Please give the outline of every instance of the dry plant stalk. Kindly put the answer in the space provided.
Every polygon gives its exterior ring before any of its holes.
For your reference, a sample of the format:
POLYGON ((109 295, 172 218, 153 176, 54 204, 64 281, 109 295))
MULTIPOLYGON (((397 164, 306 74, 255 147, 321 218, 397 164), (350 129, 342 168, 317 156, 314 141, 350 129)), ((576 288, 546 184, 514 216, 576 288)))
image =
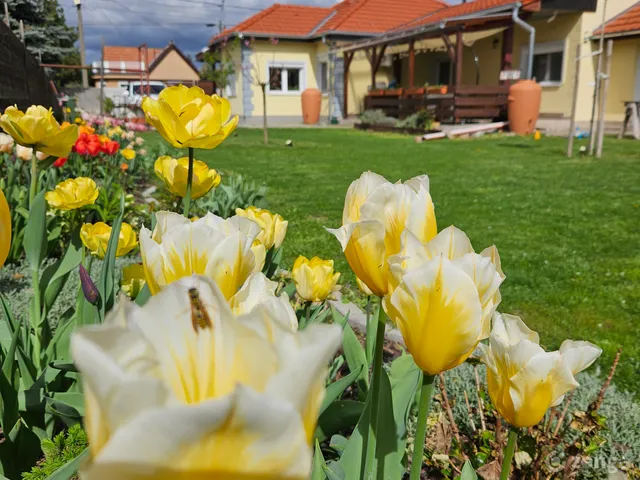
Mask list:
POLYGON ((566 401, 566 403, 559 418, 555 428, 553 432, 553 437, 557 436, 561 428, 571 403, 575 390, 569 394, 569 395, 566 401))
POLYGON ((453 433, 459 446, 462 446, 461 440, 459 434, 459 430, 454 418, 449 400, 446 391, 444 373, 439 373, 440 380, 439 385, 445 408, 450 424, 451 424, 453 433))
POLYGON ((502 424, 500 415, 496 415, 496 425, 495 438, 497 446, 497 451, 499 452, 498 456, 498 460, 501 465, 503 461, 503 453, 502 442, 503 444, 502 435, 502 424))
POLYGON ((482 398, 480 394, 481 388, 477 367, 477 365, 474 365, 474 370, 476 386, 476 395, 478 406, 482 432, 486 430, 486 426, 484 418, 484 406, 482 398))
POLYGON ((598 396, 595 402, 589 406, 589 412, 597 412, 601 406, 603 402, 606 391, 610 385, 619 361, 622 352, 622 348, 619 348, 616 354, 615 358, 613 362, 608 376, 605 382, 602 386, 598 396))
POLYGON ((464 396, 468 414, 468 417, 470 422, 471 428, 473 432, 476 432, 476 428, 472 415, 472 411, 466 390, 463 392, 464 396))

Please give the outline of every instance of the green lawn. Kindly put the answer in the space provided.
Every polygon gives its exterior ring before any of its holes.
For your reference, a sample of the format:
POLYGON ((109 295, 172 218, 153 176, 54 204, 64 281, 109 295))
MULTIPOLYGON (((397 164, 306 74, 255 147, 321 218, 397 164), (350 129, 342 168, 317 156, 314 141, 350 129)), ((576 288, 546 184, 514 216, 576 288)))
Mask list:
POLYGON ((373 170, 394 181, 425 173, 429 174, 439 228, 453 224, 466 231, 478 251, 491 244, 497 244, 507 278, 501 290, 504 296, 500 311, 516 313, 540 333, 545 347, 557 347, 565 337, 594 341, 606 351, 601 366, 607 370, 618 346, 623 348, 623 360, 616 376, 618 385, 640 392, 640 336, 637 327, 640 317, 640 142, 607 140, 604 160, 563 157, 566 140, 548 138, 540 141, 507 137, 414 144, 412 137, 368 134, 349 130, 273 129, 269 147, 262 144, 262 130, 242 129, 215 151, 197 152, 196 157, 221 170, 239 172, 267 182, 270 207, 290 221, 285 248, 289 266, 297 255, 332 257, 346 284, 354 279, 334 237, 324 231, 323 226, 339 227, 346 188, 365 170, 373 170), (293 149, 284 146, 289 137, 294 143, 293 149))

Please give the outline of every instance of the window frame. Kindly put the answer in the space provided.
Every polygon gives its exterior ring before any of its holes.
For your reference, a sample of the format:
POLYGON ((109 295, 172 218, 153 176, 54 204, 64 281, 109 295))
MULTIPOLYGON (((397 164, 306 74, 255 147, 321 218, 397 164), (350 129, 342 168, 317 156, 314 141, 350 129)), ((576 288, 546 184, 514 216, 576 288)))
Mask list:
POLYGON ((277 61, 268 61, 266 66, 267 84, 266 91, 271 95, 281 95, 298 96, 302 94, 306 87, 306 64, 303 62, 277 61), (282 90, 270 90, 270 68, 277 68, 281 69, 282 75, 281 83, 282 85, 282 90), (288 90, 288 69, 295 70, 300 70, 299 79, 299 90, 288 90))
MULTIPOLYGON (((563 85, 565 81, 567 52, 565 40, 560 40, 558 41, 554 41, 535 44, 533 54, 535 59, 535 55, 548 55, 550 60, 550 55, 554 53, 562 53, 562 62, 560 80, 543 80, 537 82, 543 87, 558 87, 563 85)), ((528 62, 528 45, 523 45, 521 48, 521 71, 526 73, 528 62)), ((547 73, 551 74, 551 61, 549 61, 547 69, 547 73)))

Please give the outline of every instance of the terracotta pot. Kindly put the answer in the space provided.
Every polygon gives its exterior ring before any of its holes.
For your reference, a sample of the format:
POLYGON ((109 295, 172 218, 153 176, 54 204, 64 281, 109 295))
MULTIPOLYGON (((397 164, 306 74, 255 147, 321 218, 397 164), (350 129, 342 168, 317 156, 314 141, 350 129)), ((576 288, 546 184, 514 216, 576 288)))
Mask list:
POLYGON ((444 86, 440 89, 440 93, 443 94, 443 95, 448 93, 448 86, 444 86))
POLYGON ((542 89, 538 83, 532 80, 521 80, 510 87, 508 99, 508 117, 510 130, 515 133, 521 135, 531 135, 535 130, 540 111, 541 101, 541 93, 542 89))
POLYGON ((306 124, 317 124, 320 118, 321 102, 322 94, 318 89, 312 88, 304 90, 301 96, 303 117, 303 122, 306 124))

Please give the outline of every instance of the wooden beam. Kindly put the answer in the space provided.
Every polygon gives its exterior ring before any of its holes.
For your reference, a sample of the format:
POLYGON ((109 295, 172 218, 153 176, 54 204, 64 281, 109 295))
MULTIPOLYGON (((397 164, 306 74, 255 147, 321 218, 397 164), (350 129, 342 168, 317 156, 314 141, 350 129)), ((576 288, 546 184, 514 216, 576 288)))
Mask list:
POLYGON ((409 44, 409 58, 408 69, 409 83, 408 81, 409 88, 414 88, 415 82, 414 83, 415 69, 415 49, 414 47, 415 41, 411 40, 409 44))
POLYGON ((382 45, 379 51, 373 46, 370 59, 371 67, 371 89, 374 91, 376 83, 376 74, 378 70, 380 65, 386 49, 386 45, 382 45))
POLYGON ((447 49, 447 52, 452 62, 455 62, 455 52, 454 48, 449 39, 449 35, 441 35, 441 37, 447 49))
POLYGON ((343 79, 343 112, 344 118, 348 118, 348 99, 349 77, 349 69, 355 52, 345 52, 344 55, 343 68, 344 66, 343 79))
MULTIPOLYGON (((512 70, 513 52, 514 30, 513 26, 512 26, 503 31, 502 40, 502 45, 501 64, 500 71, 508 70, 512 70)), ((502 81, 501 84, 511 83, 507 81, 502 81)))
POLYGON ((458 30, 456 33, 456 47, 455 70, 455 85, 459 87, 462 83, 462 77, 463 55, 463 39, 462 30, 458 30))

